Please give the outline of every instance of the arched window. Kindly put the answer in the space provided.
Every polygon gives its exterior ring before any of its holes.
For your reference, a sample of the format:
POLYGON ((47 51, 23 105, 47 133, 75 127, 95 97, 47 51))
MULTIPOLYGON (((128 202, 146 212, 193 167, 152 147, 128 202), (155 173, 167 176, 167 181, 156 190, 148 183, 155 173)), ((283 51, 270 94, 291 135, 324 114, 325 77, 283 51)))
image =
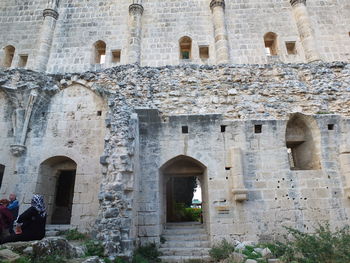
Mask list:
POLYGON ((192 39, 190 37, 184 36, 179 40, 180 54, 180 59, 191 59, 192 43, 192 39))
POLYGON ((290 119, 287 124, 286 135, 286 146, 288 150, 289 159, 290 165, 291 170, 316 170, 321 169, 320 160, 319 158, 320 154, 319 144, 320 142, 320 133, 316 121, 311 117, 305 115, 299 114, 294 114, 290 119))
POLYGON ((98 40, 100 41, 95 42, 94 47, 94 53, 93 60, 93 64, 103 64, 105 63, 106 55, 106 43, 104 41, 98 40))
POLYGON ((15 52, 15 47, 11 45, 9 45, 4 48, 4 54, 3 67, 9 68, 11 67, 15 52))
POLYGON ((277 34, 273 33, 274 32, 270 32, 266 34, 265 33, 264 39, 266 55, 271 56, 276 56, 278 55, 277 38, 277 34))

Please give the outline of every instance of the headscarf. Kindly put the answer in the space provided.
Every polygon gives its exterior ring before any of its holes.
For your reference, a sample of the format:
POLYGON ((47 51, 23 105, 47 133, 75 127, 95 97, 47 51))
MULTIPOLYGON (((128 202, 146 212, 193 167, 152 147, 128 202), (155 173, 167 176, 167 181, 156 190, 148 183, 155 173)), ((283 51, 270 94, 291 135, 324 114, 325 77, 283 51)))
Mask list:
POLYGON ((46 210, 43 197, 42 195, 34 194, 31 201, 31 205, 36 209, 41 217, 45 217, 46 215, 46 210))

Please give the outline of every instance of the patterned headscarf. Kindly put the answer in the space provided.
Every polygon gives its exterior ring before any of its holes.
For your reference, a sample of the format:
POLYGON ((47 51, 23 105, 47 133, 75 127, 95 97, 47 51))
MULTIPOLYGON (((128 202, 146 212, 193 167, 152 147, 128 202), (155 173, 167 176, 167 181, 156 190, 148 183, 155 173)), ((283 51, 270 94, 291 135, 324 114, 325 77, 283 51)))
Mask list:
POLYGON ((41 217, 45 217, 46 215, 46 210, 43 197, 42 195, 34 194, 31 201, 31 205, 36 209, 41 217))

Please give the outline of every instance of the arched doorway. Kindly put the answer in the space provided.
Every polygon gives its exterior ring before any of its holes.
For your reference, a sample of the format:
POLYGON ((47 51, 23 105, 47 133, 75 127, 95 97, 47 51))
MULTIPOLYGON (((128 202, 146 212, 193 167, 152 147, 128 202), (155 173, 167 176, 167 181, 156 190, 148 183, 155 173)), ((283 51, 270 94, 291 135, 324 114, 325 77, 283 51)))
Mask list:
POLYGON ((312 117, 301 114, 293 114, 290 118, 287 124, 286 131, 286 145, 289 157, 290 166, 291 170, 316 170, 321 169, 320 156, 320 132, 316 122, 312 117))
POLYGON ((38 180, 36 187, 36 193, 42 194, 44 197, 47 205, 48 217, 48 223, 55 224, 70 224, 71 220, 74 192, 77 164, 71 159, 65 156, 56 156, 48 159, 40 164, 38 180))
POLYGON ((162 220, 163 223, 171 223, 192 222, 205 223, 208 209, 207 208, 207 188, 206 167, 198 161, 190 157, 181 155, 169 161, 161 167, 162 197, 162 209, 163 207, 162 220))

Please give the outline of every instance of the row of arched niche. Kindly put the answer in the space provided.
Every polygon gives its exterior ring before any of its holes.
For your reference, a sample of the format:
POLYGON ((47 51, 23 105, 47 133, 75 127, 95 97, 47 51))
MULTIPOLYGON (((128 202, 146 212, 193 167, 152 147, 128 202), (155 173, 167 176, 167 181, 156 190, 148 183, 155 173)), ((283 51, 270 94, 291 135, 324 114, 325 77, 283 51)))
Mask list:
MULTIPOLYGON (((193 57, 192 39, 188 36, 184 36, 179 39, 179 60, 191 60, 193 57)), ((107 47, 105 42, 101 40, 97 40, 93 45, 93 49, 92 64, 104 64, 106 61, 106 53, 107 55, 106 47, 107 47)), ((277 34, 270 32, 264 35, 264 43, 267 56, 277 56, 279 52, 277 41, 277 34)), ((3 56, 2 67, 9 68, 13 66, 13 62, 16 50, 13 45, 9 45, 3 48, 3 56)), ((199 57, 204 63, 208 60, 210 56, 209 45, 200 45, 198 51, 199 49, 199 57)), ((111 50, 111 63, 120 63, 121 59, 121 49, 111 50)), ((292 41, 290 42, 286 42, 286 49, 288 54, 293 55, 297 54, 296 43, 292 41)), ((23 68, 26 67, 28 60, 28 54, 19 54, 19 58, 18 62, 17 67, 23 68)))

